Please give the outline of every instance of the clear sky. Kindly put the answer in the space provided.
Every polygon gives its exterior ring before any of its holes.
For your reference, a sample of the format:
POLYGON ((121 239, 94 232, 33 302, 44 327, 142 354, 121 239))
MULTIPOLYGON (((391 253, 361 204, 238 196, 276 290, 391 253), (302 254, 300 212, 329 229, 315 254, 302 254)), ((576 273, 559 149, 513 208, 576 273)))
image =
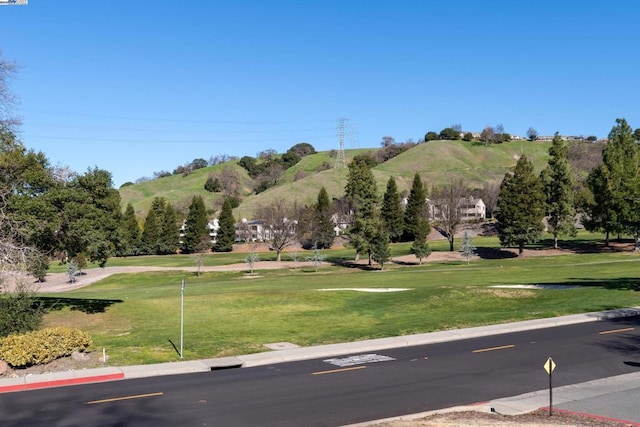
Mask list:
POLYGON ((351 133, 345 146, 377 147, 386 134, 400 141, 421 139, 426 132, 460 123, 465 131, 480 131, 487 125, 503 124, 506 133, 524 135, 530 126, 543 135, 553 134, 606 136, 618 117, 625 117, 634 128, 640 127, 640 32, 637 25, 640 1, 526 0, 317 0, 220 1, 208 0, 156 1, 30 0, 27 6, 0 6, 1 56, 22 66, 10 89, 21 98, 17 110, 23 121, 20 136, 26 146, 45 153, 53 165, 67 166, 81 173, 94 166, 111 171, 115 186, 164 170, 172 171, 179 165, 218 154, 253 156, 268 148, 282 153, 298 142, 310 142, 318 151, 338 148, 337 118, 347 117, 351 133))

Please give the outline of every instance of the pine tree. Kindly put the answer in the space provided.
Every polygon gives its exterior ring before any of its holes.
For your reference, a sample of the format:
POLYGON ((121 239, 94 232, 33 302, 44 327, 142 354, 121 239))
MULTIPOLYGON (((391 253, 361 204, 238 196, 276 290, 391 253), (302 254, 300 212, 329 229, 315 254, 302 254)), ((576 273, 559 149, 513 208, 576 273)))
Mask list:
POLYGON ((640 244, 640 152, 636 143, 632 128, 628 125, 625 119, 617 119, 616 124, 609 134, 609 141, 603 151, 603 163, 599 170, 593 172, 588 182, 594 195, 596 219, 600 219, 600 226, 604 226, 604 231, 609 232, 614 231, 619 233, 627 231, 634 233, 636 240, 636 251, 640 244), (598 190, 604 190, 604 196, 595 192, 598 190))
POLYGON ((543 183, 543 188, 546 198, 546 210, 548 227, 553 236, 553 245, 554 249, 558 249, 558 236, 570 235, 574 236, 576 233, 575 222, 575 211, 574 199, 573 180, 568 159, 568 148, 566 143, 560 136, 556 131, 549 152, 550 158, 547 166, 541 174, 541 179, 543 183))
POLYGON ((159 222, 160 228, 160 234, 158 241, 157 254, 171 254, 176 253, 177 249, 179 246, 179 230, 178 217, 176 212, 170 203, 166 203, 159 222))
POLYGON ((384 264, 390 260, 389 236, 385 229, 380 229, 377 234, 375 240, 372 245, 372 259, 380 265, 380 269, 384 271, 384 264))
POLYGON ((524 245, 533 243, 540 238, 543 228, 544 207, 545 199, 540 179, 534 173, 533 164, 523 155, 518 161, 512 171, 506 174, 501 184, 497 215, 500 242, 502 246, 517 246, 520 256, 524 251, 524 245))
POLYGON ((219 252, 229 252, 233 250, 233 244, 235 241, 235 220, 233 216, 231 200, 228 197, 224 200, 218 221, 219 227, 216 238, 215 250, 219 252))
POLYGON ((608 168, 603 164, 592 169, 587 178, 587 185, 591 193, 591 198, 587 201, 586 214, 582 219, 585 229, 589 231, 600 231, 605 233, 605 246, 609 246, 610 234, 616 230, 616 225, 612 217, 615 213, 614 208, 614 199, 612 193, 613 189, 609 185, 609 177, 610 173, 608 168))
POLYGON ((427 240, 428 235, 431 229, 425 219, 421 219, 418 224, 416 236, 410 249, 411 253, 415 255, 419 260, 419 264, 422 265, 422 260, 430 255, 431 251, 428 245, 427 240))
POLYGON ((163 253, 160 249, 163 232, 162 221, 167 203, 163 197, 155 197, 152 202, 150 209, 145 220, 141 237, 141 253, 153 255, 157 255, 163 253))
MULTIPOLYGON (((414 177, 404 214, 404 226, 403 241, 410 241, 415 240, 418 231, 418 227, 425 224, 421 224, 421 220, 426 220, 424 213, 426 202, 426 189, 425 191, 421 178, 417 172, 414 177)), ((426 225, 430 227, 427 221, 426 225)))
POLYGON ((184 253, 189 253, 204 252, 210 245, 210 240, 208 222, 204 202, 201 196, 194 196, 190 205, 185 224, 183 239, 182 249, 184 253))
POLYGON ((390 177, 387 183, 387 187, 383 198, 381 210, 381 219, 389 235, 389 237, 392 242, 396 242, 401 238, 404 227, 404 221, 400 195, 398 192, 396 182, 394 178, 390 177))
POLYGON ((124 256, 131 255, 137 255, 140 250, 140 240, 141 234, 140 227, 137 220, 134 209, 131 203, 129 202, 126 207, 120 226, 120 231, 122 238, 121 246, 119 254, 124 256))
POLYGON ((330 203, 327 191, 323 186, 318 195, 317 202, 315 206, 315 225, 312 238, 316 248, 323 249, 327 249, 332 246, 335 238, 334 224, 331 220, 330 203))
POLYGON ((345 189, 345 194, 354 214, 354 218, 353 223, 347 233, 350 240, 350 244, 356 251, 356 261, 361 253, 367 252, 369 260, 369 265, 371 265, 371 258, 372 244, 377 235, 380 225, 380 221, 378 205, 377 185, 369 164, 366 158, 356 158, 349 164, 348 179, 345 189))
POLYGON ((141 237, 141 253, 144 254, 153 255, 157 254, 159 237, 161 232, 159 220, 155 209, 150 209, 146 216, 141 237))

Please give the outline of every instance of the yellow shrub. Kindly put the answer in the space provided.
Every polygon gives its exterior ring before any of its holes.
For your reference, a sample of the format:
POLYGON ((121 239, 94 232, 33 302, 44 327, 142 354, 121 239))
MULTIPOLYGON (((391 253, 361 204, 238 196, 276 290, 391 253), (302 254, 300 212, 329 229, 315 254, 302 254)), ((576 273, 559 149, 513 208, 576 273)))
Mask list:
POLYGON ((18 335, 11 335, 4 338, 0 339, 0 360, 4 360, 9 365, 15 367, 21 367, 47 363, 61 357, 69 355, 75 351, 84 351, 93 343, 88 334, 81 330, 67 327, 53 327, 18 335))

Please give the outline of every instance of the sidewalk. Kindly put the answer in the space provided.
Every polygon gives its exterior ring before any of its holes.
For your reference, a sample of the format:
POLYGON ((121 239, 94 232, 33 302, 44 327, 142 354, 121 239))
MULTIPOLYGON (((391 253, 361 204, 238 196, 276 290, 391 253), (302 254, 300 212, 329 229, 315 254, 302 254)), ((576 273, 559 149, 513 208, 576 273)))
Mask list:
MULTIPOLYGON (((640 394, 640 373, 628 374, 560 387, 553 388, 553 412, 567 411, 574 413, 586 414, 592 417, 616 421, 627 426, 640 426, 640 409, 637 404, 640 394)), ((349 425, 343 427, 367 427, 393 421, 409 421, 418 420, 434 414, 465 411, 475 411, 487 413, 493 412, 502 415, 517 415, 549 407, 549 390, 541 390, 516 396, 498 399, 476 405, 460 406, 438 410, 349 425)))
MULTIPOLYGON (((110 367, 52 373, 0 379, 0 393, 114 380, 203 372, 224 368, 261 366, 287 362, 330 357, 341 355, 444 342, 515 332, 546 328, 616 318, 640 315, 640 307, 582 314, 504 324, 362 341, 358 342, 334 344, 278 350, 241 356, 134 366, 110 367)), ((640 372, 554 389, 554 407, 564 408, 580 412, 582 402, 605 395, 623 392, 628 395, 635 390, 640 396, 640 372)), ((544 390, 519 396, 496 400, 479 406, 447 409, 451 410, 484 410, 488 411, 492 408, 499 413, 507 415, 528 412, 548 405, 548 391, 544 390)), ((422 417, 428 414, 413 414, 398 419, 412 419, 422 417)), ((640 426, 640 411, 634 409, 633 413, 640 426)), ((608 416, 602 412, 597 415, 608 416)), ((587 410, 593 406, 586 405, 587 410)), ((604 405, 611 408, 611 404, 604 405)))

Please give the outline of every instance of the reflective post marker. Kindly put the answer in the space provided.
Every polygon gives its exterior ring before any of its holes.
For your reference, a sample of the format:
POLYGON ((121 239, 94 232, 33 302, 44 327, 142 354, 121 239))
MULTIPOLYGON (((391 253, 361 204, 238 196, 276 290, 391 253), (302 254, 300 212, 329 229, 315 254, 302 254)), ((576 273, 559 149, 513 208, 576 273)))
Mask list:
POLYGON ((184 317, 184 299, 185 283, 185 279, 183 279, 181 285, 181 315, 180 336, 180 358, 183 358, 183 345, 184 317))
POLYGON ((549 357, 544 365, 544 368, 547 372, 549 376, 549 416, 552 416, 552 402, 553 404, 552 397, 552 373, 556 366, 556 365, 552 358, 550 357, 549 357))

